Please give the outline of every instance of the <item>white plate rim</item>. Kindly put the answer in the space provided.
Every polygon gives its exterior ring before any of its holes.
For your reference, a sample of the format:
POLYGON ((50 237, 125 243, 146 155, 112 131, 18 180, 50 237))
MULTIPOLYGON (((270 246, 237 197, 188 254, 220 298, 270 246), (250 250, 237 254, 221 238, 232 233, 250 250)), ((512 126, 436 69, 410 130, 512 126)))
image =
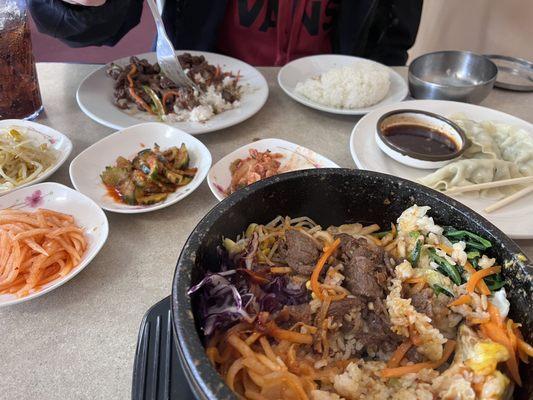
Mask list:
POLYGON ((65 162, 71 154, 73 147, 71 140, 64 134, 48 126, 36 122, 16 119, 8 119, 4 120, 0 120, 0 128, 5 126, 16 125, 24 127, 28 127, 36 131, 40 134, 56 139, 58 138, 65 143, 64 150, 60 150, 56 149, 60 154, 55 164, 50 169, 40 176, 33 180, 17 187, 4 191, 0 191, 0 197, 19 189, 27 187, 31 185, 39 183, 45 180, 56 172, 65 162))
MULTIPOLYGON (((261 81, 260 90, 264 90, 264 94, 261 98, 257 106, 252 112, 243 115, 233 120, 227 120, 212 127, 192 129, 188 133, 192 135, 198 135, 221 130, 238 124, 252 117, 262 109, 266 102, 269 96, 269 89, 268 84, 263 74, 256 68, 245 62, 232 57, 212 52, 192 50, 176 50, 176 53, 190 53, 194 55, 204 55, 206 58, 215 56, 225 58, 229 60, 243 64, 254 70, 257 75, 256 78, 261 81)), ((83 102, 80 95, 87 83, 94 75, 104 70, 109 63, 107 63, 87 75, 80 83, 76 91, 76 100, 81 110, 90 118, 100 124, 116 130, 120 130, 145 122, 158 122, 153 121, 138 119, 132 116, 128 117, 137 120, 130 125, 122 125, 101 117, 92 112, 83 102)), ((155 52, 148 52, 133 56, 140 58, 145 58, 149 56, 153 56, 155 52)), ((182 126, 175 125, 183 122, 174 123, 170 122, 167 125, 186 131, 182 126)), ((118 63, 131 56, 127 56, 114 60, 110 62, 118 63)), ((230 109, 219 115, 233 111, 230 109)), ((110 107, 115 107, 111 102, 110 107)), ((120 114, 128 115, 122 112, 120 114)))
POLYGON ((337 54, 324 54, 320 55, 314 55, 296 59, 285 65, 278 71, 277 78, 278 84, 286 94, 294 100, 302 104, 314 109, 325 112, 342 115, 363 115, 373 111, 381 106, 381 103, 389 98, 388 95, 379 102, 371 106, 357 109, 341 109, 323 105, 315 102, 297 94, 283 83, 283 75, 292 64, 298 62, 306 61, 306 59, 333 58, 335 57, 344 60, 348 60, 350 59, 355 62, 366 61, 381 65, 388 70, 391 75, 391 81, 394 80, 402 84, 401 97, 399 94, 397 99, 394 103, 400 102, 407 98, 408 94, 408 88, 407 83, 403 77, 396 71, 390 67, 372 60, 354 56, 337 54))
MULTIPOLYGON (((82 193, 76 191, 68 186, 54 182, 43 182, 37 184, 25 187, 24 189, 34 191, 44 187, 59 188, 68 192, 72 192, 79 196, 92 207, 99 216, 103 224, 94 248, 87 258, 83 259, 74 269, 62 278, 54 281, 50 286, 48 286, 37 292, 32 293, 25 297, 4 301, 0 301, 0 307, 5 307, 21 303, 32 300, 52 291, 68 282, 84 270, 99 253, 106 242, 109 234, 109 223, 107 217, 101 208, 90 198, 82 193)), ((18 188, 16 192, 20 190, 18 188)))
POLYGON ((220 201, 223 200, 230 196, 223 196, 215 185, 212 178, 214 171, 220 169, 220 165, 237 156, 236 153, 252 148, 258 144, 263 144, 272 141, 276 141, 288 147, 298 147, 304 150, 310 151, 330 164, 327 168, 341 168, 338 164, 326 157, 308 148, 284 139, 276 138, 266 138, 248 143, 238 148, 227 154, 215 163, 210 169, 207 178, 208 186, 215 197, 220 201))
MULTIPOLYGON (((494 120, 503 118, 508 121, 507 123, 530 129, 533 133, 533 124, 505 112, 478 105, 466 103, 443 100, 409 100, 398 104, 390 104, 382 107, 369 113, 363 117, 357 122, 352 130, 350 137, 350 150, 351 156, 357 168, 365 170, 374 170, 366 168, 366 165, 360 160, 355 147, 356 136, 359 128, 370 119, 387 112, 402 108, 411 109, 421 109, 437 113, 437 111, 431 109, 432 105, 447 105, 472 109, 482 112, 488 113, 492 116, 487 119, 494 120)), ((533 239, 533 230, 529 233, 506 232, 502 227, 493 221, 490 217, 479 212, 475 211, 490 222, 495 225, 508 236, 513 239, 533 239)), ((472 208, 460 199, 450 196, 452 198, 469 208, 472 208)), ((410 180, 409 178, 403 177, 402 178, 410 180)), ((468 110, 464 111, 466 115, 468 110)))
MULTIPOLYGON (((157 122, 145 122, 140 124, 134 125, 117 131, 105 137, 94 143, 78 154, 71 162, 69 166, 69 173, 70 179, 75 189, 79 192, 92 199, 98 206, 107 211, 123 214, 138 214, 150 212, 165 208, 175 204, 187 197, 200 187, 207 175, 212 164, 212 156, 208 148, 202 142, 192 135, 178 128, 157 122), (140 129, 146 126, 155 125, 164 125, 165 129, 172 129, 180 134, 188 136, 191 141, 201 148, 205 156, 208 157, 207 164, 209 165, 199 177, 195 185, 191 186, 189 191, 185 192, 179 197, 177 197, 167 202, 159 203, 142 208, 134 206, 130 208, 114 208, 106 205, 86 194, 80 189, 80 185, 73 172, 73 169, 79 161, 92 152, 97 145, 99 146, 106 142, 113 140, 117 136, 125 136, 128 134, 123 131, 134 129, 140 129)), ((117 157, 122 154, 116 154, 117 157)))

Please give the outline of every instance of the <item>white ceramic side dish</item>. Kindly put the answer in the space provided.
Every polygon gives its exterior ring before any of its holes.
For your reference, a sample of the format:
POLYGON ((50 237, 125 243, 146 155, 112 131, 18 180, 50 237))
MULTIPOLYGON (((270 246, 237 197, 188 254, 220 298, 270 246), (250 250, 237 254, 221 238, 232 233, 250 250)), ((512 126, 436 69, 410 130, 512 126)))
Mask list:
MULTIPOLYGON (((204 122, 169 122, 170 125, 194 135, 218 130, 235 125, 251 117, 262 108, 268 97, 268 85, 262 74, 255 68, 244 62, 228 56, 207 52, 180 50, 176 54, 181 54, 187 52, 193 55, 203 55, 210 64, 219 66, 225 71, 230 71, 241 74, 240 84, 243 88, 243 94, 238 107, 223 112, 204 122)), ((87 76, 80 85, 76 94, 77 101, 82 111, 88 116, 97 122, 114 129, 123 129, 146 121, 155 121, 155 118, 144 113, 131 115, 115 106, 113 102, 113 80, 106 76, 106 66, 103 66, 87 76)), ((146 59, 151 63, 156 63, 156 56, 154 52, 137 55, 138 59, 146 59)), ((125 57, 112 62, 121 66, 129 64, 129 57, 125 57)))
POLYGON ((395 71, 391 68, 370 60, 352 56, 328 54, 330 55, 319 55, 300 58, 287 64, 279 70, 278 77, 278 82, 280 86, 286 94, 298 102, 305 105, 318 110, 336 114, 351 115, 362 115, 382 106, 400 102, 408 95, 408 87, 406 81, 395 71), (384 99, 373 105, 368 107, 355 109, 344 109, 331 107, 317 103, 299 94, 295 90, 297 84, 306 80, 306 79, 318 76, 332 69, 352 65, 359 62, 374 63, 388 69, 390 76, 390 87, 388 92, 384 99))
POLYGON ((108 221, 106 215, 96 203, 86 196, 66 186, 57 183, 47 182, 25 187, 12 192, 0 198, 0 209, 12 208, 27 211, 34 211, 38 208, 49 209, 74 216, 77 225, 84 229, 89 244, 79 264, 63 277, 47 284, 39 291, 31 293, 27 296, 18 299, 14 294, 0 294, 0 307, 19 303, 33 299, 53 290, 70 280, 85 268, 98 253, 106 241, 108 234, 108 221))
POLYGON ((208 149, 196 138, 180 130, 165 124, 149 122, 133 126, 114 133, 97 142, 78 155, 72 162, 69 169, 71 181, 76 189, 93 199, 99 206, 106 210, 121 213, 142 213, 157 210, 171 205, 181 200, 193 192, 202 182, 205 178, 211 165, 211 155, 208 149), (100 177, 106 166, 114 165, 116 160, 119 155, 131 160, 141 149, 152 148, 157 143, 162 150, 170 147, 185 144, 189 153, 191 167, 199 168, 193 180, 187 185, 180 187, 163 201, 152 205, 129 205, 119 202, 109 195, 107 190, 100 177))
POLYGON ((226 197, 225 190, 231 185, 231 176, 230 167, 231 163, 237 159, 243 159, 250 156, 249 149, 255 149, 262 152, 269 150, 274 153, 279 153, 284 156, 279 160, 281 164, 280 171, 286 172, 305 169, 320 168, 339 168, 339 165, 325 157, 307 148, 285 140, 273 138, 269 138, 256 141, 245 145, 227 155, 216 163, 210 170, 207 178, 209 187, 214 195, 218 200, 222 200, 226 197))
MULTIPOLYGON (((414 181, 428 175, 432 171, 410 167, 400 163, 386 155, 376 144, 374 137, 375 128, 378 120, 384 113, 395 110, 407 108, 427 111, 448 117, 458 114, 464 114, 467 118, 478 121, 496 121, 521 128, 533 133, 533 125, 525 121, 505 113, 476 105, 458 102, 435 100, 415 100, 387 106, 368 114, 359 120, 352 132, 350 139, 350 151, 356 166, 361 169, 365 169, 397 176, 414 181)), ((487 213, 482 210, 488 206, 494 203, 494 199, 457 194, 451 196, 474 210, 491 222, 513 239, 533 239, 533 203, 530 198, 526 196, 514 202, 512 207, 505 207, 493 213, 487 213)))
POLYGON ((43 181, 53 174, 68 158, 72 150, 73 145, 69 138, 56 130, 44 125, 29 121, 14 119, 7 119, 5 120, 0 120, 0 128, 9 127, 18 127, 27 128, 39 133, 42 138, 38 138, 35 142, 39 144, 46 143, 51 148, 57 151, 58 157, 54 165, 44 173, 32 181, 19 186, 13 189, 0 191, 0 197, 15 190, 43 181))

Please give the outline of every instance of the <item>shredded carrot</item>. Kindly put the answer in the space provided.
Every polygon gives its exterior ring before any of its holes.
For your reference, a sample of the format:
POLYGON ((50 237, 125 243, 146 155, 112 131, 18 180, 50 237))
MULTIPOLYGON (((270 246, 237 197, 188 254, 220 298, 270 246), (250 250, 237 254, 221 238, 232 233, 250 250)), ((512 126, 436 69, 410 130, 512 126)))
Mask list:
POLYGON ((132 80, 133 75, 137 72, 137 68, 135 64, 132 64, 132 68, 131 69, 128 73, 127 75, 127 79, 129 84, 129 87, 132 88, 134 87, 133 78, 132 80))
POLYGON ((506 347, 508 351, 510 356, 506 363, 508 369, 514 381, 521 387, 521 379, 519 374, 518 365, 516 358, 516 354, 512 346, 511 341, 507 335, 507 333, 502 326, 497 325, 497 323, 491 321, 484 324, 480 325, 481 332, 487 337, 496 342, 506 347))
POLYGON ((522 339, 521 338, 517 338, 517 341, 518 349, 523 351, 527 356, 532 357, 533 357, 533 347, 527 343, 522 339))
POLYGON ((219 75, 220 77, 221 71, 221 69, 219 65, 217 65, 215 71, 214 76, 216 79, 219 75))
MULTIPOLYGON (((483 279, 480 279, 476 287, 480 291, 478 292, 487 296, 491 293, 489 288, 483 279)), ((471 275, 475 274, 476 273, 476 269, 467 261, 465 265, 464 266, 466 271, 471 275)))
MULTIPOLYGON (((512 347, 515 352, 517 352, 518 348, 518 341, 516 336, 513 330, 513 321, 510 319, 508 319, 506 324, 507 334, 510 340, 512 347)), ((499 312, 498 315, 499 317, 499 312)))
POLYGON ((414 293, 418 293, 425 287, 426 283, 427 282, 419 282, 414 285, 411 290, 413 294, 414 293))
POLYGON ((420 276, 421 277, 414 277, 408 278, 403 282, 411 284, 418 283, 425 283, 426 281, 424 277, 420 276))
POLYGON ((412 346, 412 344, 410 340, 406 340, 401 344, 399 345, 387 363, 387 368, 393 368, 399 366, 401 361, 412 346))
POLYGON ((297 332, 286 330, 278 327, 274 321, 269 321, 265 325, 267 333, 273 337, 279 340, 286 340, 290 342, 304 344, 312 344, 313 340, 312 336, 309 334, 304 334, 297 332))
POLYGON ((148 113, 153 114, 154 114, 153 110, 151 108, 135 91, 133 87, 129 87, 129 92, 131 96, 135 101, 138 104, 148 112, 148 113))
POLYGON ((471 299, 470 295, 466 294, 464 294, 448 304, 449 307, 462 305, 471 303, 471 299))
POLYGON ((474 325, 479 324, 484 324, 488 322, 490 322, 490 318, 483 319, 481 318, 468 318, 468 321, 469 323, 474 325))
POLYGON ((166 103, 166 102, 171 95, 175 95, 177 96, 181 94, 177 91, 171 90, 165 93, 162 98, 162 104, 165 105, 166 103))
POLYGON ((526 351, 527 347, 528 346, 531 350, 531 354, 533 354, 533 348, 527 344, 524 340, 522 335, 519 329, 520 326, 521 328, 521 324, 515 323, 514 324, 514 320, 512 326, 513 333, 516 337, 517 341, 517 350, 519 357, 524 363, 528 364, 528 355, 526 351), (526 347, 525 349, 524 346, 520 344, 523 343, 526 347))
POLYGON ((474 382, 472 385, 473 388, 477 395, 479 396, 482 392, 484 385, 485 382, 484 381, 480 381, 478 382, 474 382))
POLYGON ((471 275, 466 285, 466 288, 468 292, 472 293, 479 282, 484 278, 490 275, 499 273, 501 271, 501 267, 499 266, 495 266, 477 271, 471 275))
POLYGON ((289 267, 271 267, 270 272, 273 274, 286 274, 291 272, 293 270, 289 267))
POLYGON ((451 256, 452 252, 453 254, 453 249, 450 247, 444 244, 438 244, 437 246, 438 248, 446 253, 451 256))
POLYGON ((490 317, 491 321, 501 328, 503 328, 503 320, 501 316, 497 307, 489 301, 487 305, 487 307, 490 317))
POLYGON ((406 374, 411 373, 416 373, 424 369, 435 369, 439 367, 446 362, 453 352, 455 348, 456 342, 452 340, 448 340, 445 344, 442 357, 438 360, 434 362, 426 362, 408 365, 399 367, 391 368, 386 368, 381 371, 380 374, 382 378, 393 378, 400 377, 406 374))
POLYGON ((320 289, 320 284, 318 279, 323 268, 328 259, 333 253, 340 244, 340 239, 337 238, 331 245, 324 248, 324 252, 318 261, 312 273, 311 278, 311 286, 312 290, 319 299, 323 300, 325 296, 320 289))
MULTIPOLYGON (((490 290, 484 281, 480 279, 476 286, 481 294, 490 295, 490 290)), ((470 262, 467 260, 464 266, 464 269, 471 275, 472 275, 476 273, 476 269, 472 266, 470 262)), ((446 253, 450 256, 453 254, 453 249, 448 246, 444 244, 439 244, 437 247, 446 253)))
POLYGON ((345 298, 346 296, 346 294, 344 293, 339 293, 334 295, 326 294, 325 297, 326 297, 331 301, 337 301, 345 298))
POLYGON ((416 346, 420 345, 421 343, 420 335, 419 334, 415 327, 411 324, 408 328, 409 332, 409 337, 412 343, 416 346))
POLYGON ((397 231, 396 227, 394 223, 391 223, 391 232, 393 236, 393 238, 396 237, 397 233, 397 231))

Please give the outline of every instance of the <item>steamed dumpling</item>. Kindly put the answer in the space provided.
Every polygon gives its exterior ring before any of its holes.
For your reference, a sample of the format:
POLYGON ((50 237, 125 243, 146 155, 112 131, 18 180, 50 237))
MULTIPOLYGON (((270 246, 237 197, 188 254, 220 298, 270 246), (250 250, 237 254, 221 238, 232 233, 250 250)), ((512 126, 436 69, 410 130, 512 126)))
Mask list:
MULTIPOLYGON (((455 187, 483 183, 512 178, 517 178, 523 176, 519 171, 516 165, 509 161, 493 159, 461 159, 443 167, 431 174, 420 179, 419 182, 434 189, 443 191, 455 187)), ((511 194, 522 187, 516 186, 507 186, 499 188, 487 189, 480 191, 482 197, 500 197, 511 194)))
MULTIPOLYGON (((446 165, 435 172, 419 180, 420 183, 438 190, 446 190, 456 187, 533 175, 533 135, 522 129, 505 124, 488 121, 477 122, 468 119, 462 114, 451 117, 464 131, 471 144, 465 151, 461 159, 446 165)), ((462 195, 469 196, 481 194, 482 197, 502 197, 512 194, 524 186, 514 185, 474 192, 469 192, 462 195)))
POLYGON ((503 124, 492 124, 488 129, 493 129, 491 133, 495 139, 501 151, 502 159, 516 163, 520 172, 524 175, 533 175, 533 138, 531 134, 522 129, 503 124))
POLYGON ((480 123, 467 119, 463 114, 452 116, 451 118, 456 124, 464 130, 471 143, 469 147, 465 151, 463 155, 464 158, 481 158, 502 159, 502 157, 499 146, 496 139, 488 129, 480 123))

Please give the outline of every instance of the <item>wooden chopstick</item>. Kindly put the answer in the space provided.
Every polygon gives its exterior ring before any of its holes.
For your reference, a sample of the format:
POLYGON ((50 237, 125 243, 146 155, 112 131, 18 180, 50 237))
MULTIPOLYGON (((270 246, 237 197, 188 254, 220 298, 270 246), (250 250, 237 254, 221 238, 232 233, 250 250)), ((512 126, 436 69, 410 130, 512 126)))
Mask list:
POLYGON ((449 194, 455 194, 477 190, 488 189, 493 188, 513 185, 520 184, 528 184, 533 183, 533 176, 528 176, 526 177, 514 178, 501 180, 492 182, 483 183, 470 185, 455 187, 445 191, 442 193, 449 194))
POLYGON ((523 197, 532 192, 533 192, 533 185, 525 188, 499 201, 485 208, 484 211, 488 213, 492 212, 505 206, 523 197))

